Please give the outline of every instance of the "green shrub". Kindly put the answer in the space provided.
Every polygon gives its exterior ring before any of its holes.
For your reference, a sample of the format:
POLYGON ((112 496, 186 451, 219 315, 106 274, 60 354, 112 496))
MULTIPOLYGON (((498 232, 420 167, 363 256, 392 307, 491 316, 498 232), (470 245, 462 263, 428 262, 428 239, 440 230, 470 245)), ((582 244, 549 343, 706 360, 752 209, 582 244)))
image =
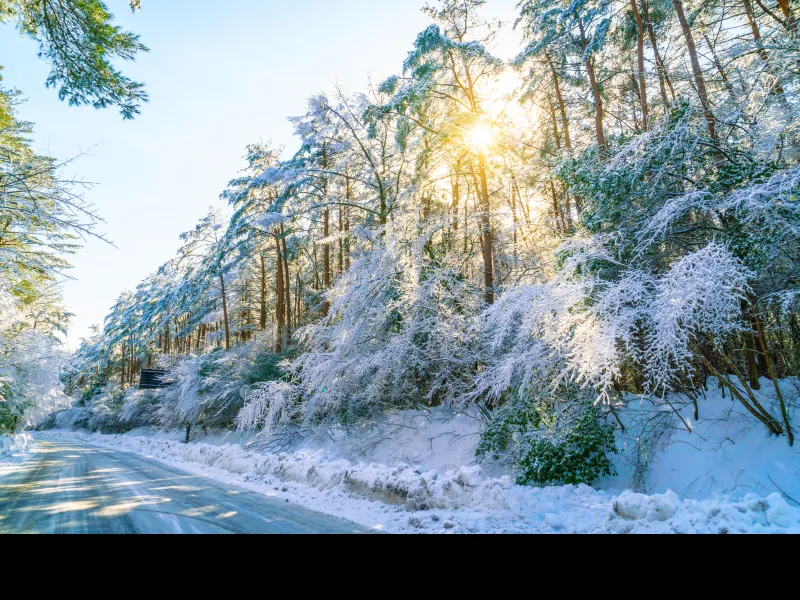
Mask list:
POLYGON ((492 458, 496 460, 503 458, 509 460, 518 471, 517 484, 590 484, 601 477, 615 475, 615 470, 609 455, 617 453, 613 428, 603 422, 601 411, 579 390, 568 386, 555 392, 539 395, 530 393, 521 398, 511 398, 494 413, 492 420, 482 436, 476 452, 479 459, 492 458))
POLYGON ((557 439, 545 436, 532 439, 529 447, 517 465, 520 470, 517 480, 517 484, 550 484, 560 482, 566 484, 591 484, 600 477, 616 475, 615 469, 609 455, 617 453, 613 427, 602 423, 600 412, 592 403, 586 403, 581 406, 577 418, 566 427, 566 431, 557 439))

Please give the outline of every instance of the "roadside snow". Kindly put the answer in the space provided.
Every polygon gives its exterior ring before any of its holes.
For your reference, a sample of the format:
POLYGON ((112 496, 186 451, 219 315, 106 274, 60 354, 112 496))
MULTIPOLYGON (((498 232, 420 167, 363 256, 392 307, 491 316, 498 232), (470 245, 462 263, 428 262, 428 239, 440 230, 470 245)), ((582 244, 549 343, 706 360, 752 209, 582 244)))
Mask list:
POLYGON ((15 455, 22 455, 30 452, 35 444, 34 438, 29 434, 18 434, 8 437, 0 435, 0 457, 12 457, 15 455))
POLYGON ((702 499, 682 498, 672 492, 650 495, 594 489, 586 485, 537 488, 514 485, 510 477, 487 477, 477 465, 442 470, 417 468, 403 463, 390 465, 374 462, 355 462, 337 457, 324 450, 301 450, 277 453, 256 453, 237 444, 182 443, 161 436, 49 433, 76 437, 94 444, 135 452, 212 478, 239 485, 319 511, 342 517, 380 531, 403 533, 800 533, 800 508, 791 507, 779 493, 762 496, 750 493, 735 499, 725 494, 702 499))
POLYGON ((13 472, 19 468, 19 464, 29 457, 33 451, 35 446, 35 439, 29 434, 19 434, 8 437, 6 436, 0 436, 0 478, 13 472))

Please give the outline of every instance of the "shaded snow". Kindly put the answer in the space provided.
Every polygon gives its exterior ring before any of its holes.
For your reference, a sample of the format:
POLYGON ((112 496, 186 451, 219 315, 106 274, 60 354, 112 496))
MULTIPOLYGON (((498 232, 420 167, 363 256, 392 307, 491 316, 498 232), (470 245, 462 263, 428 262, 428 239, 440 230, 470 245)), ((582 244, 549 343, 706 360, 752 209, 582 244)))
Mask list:
MULTIPOLYGON (((611 489, 636 488, 647 493, 662 493, 671 490, 684 497, 709 498, 719 495, 729 495, 736 499, 743 498, 748 492, 766 496, 779 491, 800 502, 800 446, 790 447, 786 437, 771 437, 764 426, 754 420, 737 401, 722 397, 718 389, 714 389, 699 398, 699 420, 694 419, 693 405, 677 406, 684 422, 680 422, 668 407, 656 407, 650 402, 632 402, 620 416, 630 430, 618 438, 621 454, 616 461, 620 476, 599 482, 600 487, 611 489), (643 478, 636 478, 635 467, 637 453, 648 454, 651 462, 643 478), (650 422, 648 428, 641 425, 645 422, 650 422)), ((772 383, 764 378, 759 396, 764 404, 771 405, 775 394, 772 383)), ((796 399, 798 393, 792 382, 784 381, 781 386, 787 399, 796 399)), ((794 423, 800 423, 800 411, 795 410, 794 423)))

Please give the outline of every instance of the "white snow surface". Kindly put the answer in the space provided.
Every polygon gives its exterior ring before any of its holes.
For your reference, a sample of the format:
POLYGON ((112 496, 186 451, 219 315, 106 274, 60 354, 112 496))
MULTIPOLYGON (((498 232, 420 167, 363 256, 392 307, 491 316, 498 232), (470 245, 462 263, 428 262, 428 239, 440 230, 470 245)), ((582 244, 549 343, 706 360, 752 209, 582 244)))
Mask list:
POLYGON ((26 433, 9 436, 0 436, 0 478, 17 470, 22 462, 30 456, 33 451, 36 444, 34 437, 29 434, 26 433))
POLYGON ((4 436, 0 436, 0 456, 5 458, 9 457, 26 455, 31 452, 36 442, 31 434, 25 434, 16 434, 9 437, 4 436))
MULTIPOLYGON (((380 531, 400 533, 800 533, 800 508, 794 500, 800 499, 800 453, 782 438, 771 438, 744 416, 732 402, 713 394, 700 404, 701 419, 695 423, 689 406, 683 411, 689 430, 672 428, 651 436, 655 456, 637 492, 631 491, 632 428, 620 438, 619 475, 600 482, 596 488, 585 486, 532 487, 515 485, 513 477, 499 465, 484 467, 475 464, 474 451, 481 430, 478 421, 464 415, 407 413, 388 417, 386 422, 354 432, 331 431, 304 440, 282 451, 257 446, 251 436, 229 433, 206 435, 189 444, 181 443, 183 432, 161 433, 142 429, 120 436, 58 432, 44 435, 73 435, 92 443, 139 453, 181 468, 353 521, 380 531)), ((633 423, 637 409, 635 405, 622 418, 633 423)), ((654 408, 641 405, 638 410, 651 412, 654 408)))

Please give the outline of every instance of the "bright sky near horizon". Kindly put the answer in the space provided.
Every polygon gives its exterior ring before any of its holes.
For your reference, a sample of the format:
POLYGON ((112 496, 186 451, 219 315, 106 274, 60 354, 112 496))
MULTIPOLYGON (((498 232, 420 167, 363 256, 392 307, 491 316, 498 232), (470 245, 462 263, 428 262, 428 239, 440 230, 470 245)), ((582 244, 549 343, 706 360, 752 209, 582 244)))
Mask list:
MULTIPOLYGON (((426 0, 237 0, 229 2, 194 0, 144 1, 142 10, 132 16, 126 0, 111 0, 107 3, 124 27, 139 34, 151 52, 122 67, 125 75, 145 83, 151 100, 134 121, 123 121, 117 111, 71 107, 59 101, 55 90, 44 88, 49 66, 36 56, 37 47, 6 24, 0 39, 3 86, 20 89, 27 100, 18 109, 21 118, 35 123, 34 147, 62 160, 86 152, 64 172, 95 184, 85 195, 106 221, 100 228, 117 247, 90 238, 84 249, 71 258, 73 279, 64 284, 65 302, 75 315, 67 345, 74 348, 93 324, 99 324, 123 289, 133 290, 140 281, 173 256, 179 245, 178 234, 191 229, 211 205, 219 205, 218 195, 244 165, 245 145, 268 138, 294 152, 297 145, 286 117, 303 113, 306 99, 338 82, 352 91, 363 88, 371 75, 375 80, 398 71, 417 34, 429 23, 420 10, 426 0)), ((508 22, 514 20, 516 0, 489 0, 483 14, 508 22)), ((508 25, 496 53, 506 58, 518 48, 508 25)))

